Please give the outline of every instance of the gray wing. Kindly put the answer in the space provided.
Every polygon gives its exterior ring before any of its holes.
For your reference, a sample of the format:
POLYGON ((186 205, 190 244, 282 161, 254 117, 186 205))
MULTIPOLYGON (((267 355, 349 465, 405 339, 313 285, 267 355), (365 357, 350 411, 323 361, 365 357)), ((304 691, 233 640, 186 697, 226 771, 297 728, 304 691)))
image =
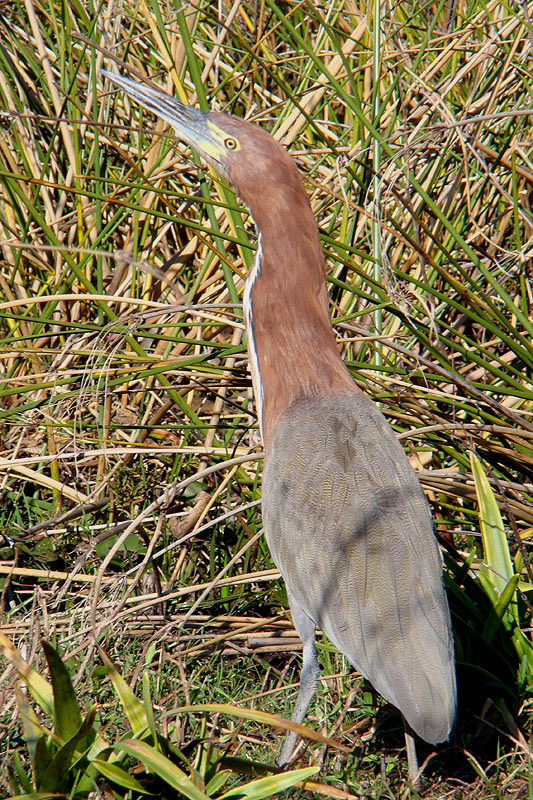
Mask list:
POLYGON ((383 696, 400 709, 410 726, 426 741, 435 743, 447 740, 454 721, 456 705, 455 672, 449 613, 443 586, 441 558, 433 532, 429 509, 417 478, 393 432, 378 408, 366 396, 355 393, 337 398, 308 398, 296 402, 283 417, 269 445, 263 483, 263 518, 266 537, 274 559, 285 580, 293 603, 304 610, 383 696))

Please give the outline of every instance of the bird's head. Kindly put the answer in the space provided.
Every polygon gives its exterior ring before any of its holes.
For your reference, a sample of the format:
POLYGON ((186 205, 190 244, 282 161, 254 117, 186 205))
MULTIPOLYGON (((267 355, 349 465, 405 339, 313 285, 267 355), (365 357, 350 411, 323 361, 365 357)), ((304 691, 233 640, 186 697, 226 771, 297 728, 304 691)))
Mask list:
MULTIPOLYGON (((115 73, 102 70, 103 74, 142 106, 168 122, 174 129, 177 139, 186 143, 206 161, 210 164, 216 173, 226 178, 251 211, 257 224, 269 198, 269 191, 274 187, 283 187, 287 197, 277 197, 278 213, 283 214, 292 209, 293 213, 302 202, 307 207, 305 191, 297 169, 291 157, 268 133, 258 126, 230 115, 211 111, 206 112, 187 106, 164 92, 115 73)), ((269 208, 272 214, 272 202, 269 208)))

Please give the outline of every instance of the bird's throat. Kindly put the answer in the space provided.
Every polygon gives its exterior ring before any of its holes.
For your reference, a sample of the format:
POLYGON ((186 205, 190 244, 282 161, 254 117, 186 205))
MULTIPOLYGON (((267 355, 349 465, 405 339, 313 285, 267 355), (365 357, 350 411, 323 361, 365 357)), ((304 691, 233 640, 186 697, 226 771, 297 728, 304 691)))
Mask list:
POLYGON ((258 250, 246 284, 243 300, 250 363, 258 414, 265 446, 277 421, 286 409, 298 399, 319 393, 337 394, 354 390, 353 381, 340 357, 329 315, 323 256, 316 228, 312 231, 292 231, 290 240, 281 235, 273 241, 259 232, 258 250), (278 243, 291 242, 290 248, 283 249, 278 243))

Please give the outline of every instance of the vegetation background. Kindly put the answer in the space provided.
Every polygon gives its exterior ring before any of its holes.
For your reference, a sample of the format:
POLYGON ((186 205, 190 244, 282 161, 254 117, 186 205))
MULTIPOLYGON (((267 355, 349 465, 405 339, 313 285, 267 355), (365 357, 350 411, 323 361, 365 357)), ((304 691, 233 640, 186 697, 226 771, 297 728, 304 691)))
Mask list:
MULTIPOLYGON (((237 707, 289 716, 295 696, 300 646, 290 623, 285 594, 260 533, 261 452, 247 360, 240 298, 255 246, 253 223, 228 188, 215 181, 161 123, 132 105, 100 76, 101 67, 153 81, 188 104, 221 109, 261 124, 289 149, 303 172, 326 252, 332 316, 345 360, 359 385, 378 401, 403 443, 429 497, 446 562, 446 577, 456 637, 460 712, 455 740, 429 759, 420 792, 425 797, 533 797, 531 762, 531 538, 533 534, 532 304, 533 80, 531 3, 471 0, 358 4, 356 0, 192 2, 173 0, 8 0, 0 10, 0 379, 2 530, 0 573, 2 626, 0 791, 4 794, 137 797, 149 788, 160 796, 205 797, 269 772, 282 736, 265 715, 238 717, 237 707), (54 654, 40 639, 55 643, 71 673, 73 689, 54 654), (37 702, 13 691, 17 670, 37 702), (125 682, 103 662, 97 644, 113 658, 125 682), (204 703, 226 704, 206 712, 175 710, 204 703)), ((306 724, 345 745, 346 751, 309 743, 297 765, 322 767, 300 796, 395 797, 408 793, 401 721, 324 640, 319 643, 324 681, 306 724)), ((272 796, 284 787, 276 775, 270 783, 249 790, 248 797, 272 796)))

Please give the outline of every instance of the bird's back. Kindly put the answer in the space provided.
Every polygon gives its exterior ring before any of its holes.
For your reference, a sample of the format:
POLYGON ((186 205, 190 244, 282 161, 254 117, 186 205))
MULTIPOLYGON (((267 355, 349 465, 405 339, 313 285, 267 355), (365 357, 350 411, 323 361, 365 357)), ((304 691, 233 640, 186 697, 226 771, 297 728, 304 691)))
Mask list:
POLYGON ((446 740, 454 723, 456 703, 454 660, 448 607, 443 585, 441 559, 433 531, 428 506, 416 476, 388 423, 373 402, 356 391, 338 396, 310 397, 296 401, 282 417, 268 447, 263 484, 263 517, 266 536, 272 555, 286 582, 293 603, 302 609, 388 701, 398 707, 414 731, 431 744, 446 740))

